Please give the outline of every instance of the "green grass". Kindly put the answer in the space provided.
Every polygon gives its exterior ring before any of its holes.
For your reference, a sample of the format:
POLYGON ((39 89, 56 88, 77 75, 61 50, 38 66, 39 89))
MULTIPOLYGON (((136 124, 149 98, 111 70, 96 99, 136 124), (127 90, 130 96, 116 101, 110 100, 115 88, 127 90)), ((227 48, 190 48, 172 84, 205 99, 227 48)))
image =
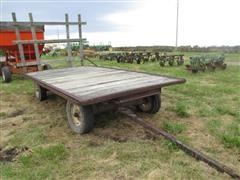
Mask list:
POLYGON ((235 122, 234 122, 230 124, 225 126, 225 128, 220 120, 218 120, 215 119, 208 122, 208 126, 210 133, 211 133, 217 138, 228 148, 240 148, 240 127, 239 123, 235 122))
POLYGON ((46 162, 54 164, 57 163, 57 162, 65 159, 67 155, 67 153, 63 144, 57 144, 59 145, 55 145, 44 148, 42 147, 37 148, 33 153, 34 154, 26 155, 28 156, 23 155, 19 157, 19 160, 22 165, 26 167, 30 167, 38 165, 42 162, 40 161, 46 161, 46 162))
MULTIPOLYGON (((166 119, 163 123, 163 127, 161 127, 169 133, 174 135, 180 140, 183 142, 187 143, 189 142, 188 138, 184 135, 183 134, 187 129, 187 128, 186 124, 182 123, 183 122, 178 122, 167 120, 166 119)), ((162 144, 163 144, 163 146, 167 147, 167 148, 170 152, 179 151, 179 150, 178 146, 174 143, 167 140, 164 140, 162 144)))
MULTIPOLYGON (((11 84, 1 84, 0 91, 2 96, 1 101, 4 105, 0 113, 0 122, 7 122, 24 121, 16 126, 9 126, 2 129, 5 141, 0 147, 21 147, 26 146, 30 148, 32 152, 18 155, 15 162, 0 163, 2 179, 130 179, 218 179, 227 179, 222 175, 186 155, 174 144, 167 141, 162 138, 153 140, 145 137, 141 128, 129 122, 128 118, 120 117, 109 118, 106 114, 103 118, 104 123, 96 127, 94 131, 86 135, 77 135, 72 132, 67 125, 65 114, 65 101, 54 97, 44 102, 39 102, 34 99, 34 87, 31 81, 15 75, 11 84), (122 136, 128 140, 120 143, 107 136, 114 136, 118 137, 122 136), (24 109, 24 112, 16 117, 8 114, 18 110, 24 109)), ((185 70, 185 66, 177 67, 161 67, 156 63, 148 63, 139 65, 133 64, 119 64, 113 61, 101 61, 93 58, 93 62, 102 66, 127 69, 185 78, 187 83, 179 85, 162 88, 162 107, 159 113, 146 116, 156 127, 160 127, 173 134, 182 141, 203 151, 240 171, 240 165, 238 161, 238 155, 240 151, 240 114, 239 110, 240 104, 240 75, 238 66, 229 65, 226 70, 193 74, 185 70)), ((45 60, 55 68, 66 67, 66 62, 62 60, 56 62, 53 58, 45 60)), ((238 61, 239 54, 226 54, 226 61, 238 61)), ((73 62, 73 66, 80 66, 80 61, 76 58, 73 62)), ((189 56, 194 53, 186 53, 187 62, 189 56)))
POLYGON ((58 172, 59 168, 60 169, 63 162, 66 158, 68 154, 67 153, 64 145, 62 144, 55 144, 57 145, 53 145, 46 147, 41 147, 35 148, 33 149, 31 154, 19 156, 18 161, 19 161, 17 167, 9 163, 5 164, 4 163, 0 163, 0 167, 2 171, 1 176, 7 179, 40 179, 53 178, 53 172, 58 172))
POLYGON ((3 112, 0 112, 0 118, 4 119, 5 118, 7 117, 7 113, 3 112))
POLYGON ((224 131, 223 129, 223 133, 221 137, 221 138, 224 144, 228 147, 233 147, 240 148, 240 127, 239 123, 234 123, 230 124, 224 131))
POLYGON ((208 123, 208 127, 211 133, 216 134, 214 135, 219 135, 218 132, 221 126, 222 126, 222 122, 220 120, 212 119, 214 120, 210 120, 208 123))
POLYGON ((163 125, 163 128, 170 133, 176 134, 179 133, 184 132, 182 131, 186 130, 186 125, 182 123, 171 122, 169 121, 165 121, 163 125))
POLYGON ((187 112, 187 108, 186 104, 185 104, 182 102, 178 101, 176 104, 175 111, 176 112, 178 116, 183 117, 188 117, 191 115, 187 112))
MULTIPOLYGON (((12 79, 15 79, 10 83, 3 83, 0 85, 1 89, 1 92, 4 92, 4 95, 10 95, 15 94, 28 95, 32 94, 33 90, 34 87, 32 82, 28 80, 27 81, 24 77, 17 75, 13 75, 12 79)), ((2 82, 2 79, 0 79, 0 82, 2 82)))
POLYGON ((36 128, 31 127, 33 128, 29 128, 21 130, 16 130, 13 135, 13 137, 9 140, 8 144, 12 146, 28 146, 30 147, 38 145, 43 143, 45 139, 45 136, 42 130, 43 129, 38 128, 34 127, 36 128))

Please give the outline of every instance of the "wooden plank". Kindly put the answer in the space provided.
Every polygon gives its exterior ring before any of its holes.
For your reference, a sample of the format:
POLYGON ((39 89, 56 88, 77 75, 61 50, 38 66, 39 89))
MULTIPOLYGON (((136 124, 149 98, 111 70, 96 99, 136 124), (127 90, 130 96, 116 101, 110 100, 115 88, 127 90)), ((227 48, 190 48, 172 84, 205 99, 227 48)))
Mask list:
POLYGON ((65 71, 60 73, 55 73, 57 74, 49 72, 50 74, 48 74, 48 76, 50 75, 52 78, 53 76, 52 80, 53 78, 58 77, 64 77, 74 75, 84 75, 88 76, 90 75, 91 77, 91 73, 93 75, 96 73, 105 73, 114 72, 118 72, 120 71, 108 70, 103 70, 105 69, 99 70, 91 70, 91 68, 86 70, 83 68, 81 69, 71 69, 71 71, 67 70, 69 71, 65 71))
POLYGON ((71 74, 68 74, 66 71, 64 74, 64 72, 59 76, 49 76, 49 78, 45 78, 44 80, 49 82, 58 83, 58 82, 61 83, 67 81, 71 79, 72 80, 77 80, 79 78, 82 80, 86 79, 87 81, 89 77, 90 78, 96 78, 104 76, 113 76, 113 77, 119 74, 119 75, 124 73, 124 71, 119 71, 114 70, 110 71, 96 71, 90 72, 92 71, 71 72, 71 74), (81 73, 81 75, 78 74, 81 73), (79 77, 80 75, 82 77, 79 77))
MULTIPOLYGON (((120 78, 122 79, 123 78, 139 76, 138 74, 130 74, 124 73, 120 71, 110 71, 112 72, 107 72, 101 73, 103 72, 97 72, 89 74, 88 73, 84 74, 84 76, 79 77, 75 75, 69 76, 68 75, 66 80, 65 78, 59 80, 54 79, 53 85, 63 84, 64 83, 65 85, 69 85, 80 82, 85 83, 92 82, 103 82, 112 80, 116 80, 120 78), (68 78, 69 79, 72 81, 67 81, 68 78)), ((51 78, 50 81, 47 80, 47 82, 49 82, 53 80, 51 78)))
MULTIPOLYGON (((81 40, 79 39, 59 39, 55 40, 34 40, 36 41, 32 40, 17 40, 12 42, 15 44, 35 44, 33 43, 41 44, 56 43, 63 43, 74 42, 78 42, 81 40)), ((86 39, 82 39, 83 42, 87 40, 86 39)))
MULTIPOLYGON (((67 60, 69 67, 72 67, 72 61, 71 63, 72 58, 72 54, 71 45, 69 41, 67 43, 67 47, 68 51, 66 52, 68 52, 68 56, 67 60)), ((69 19, 68 14, 65 14, 66 29, 66 37, 68 41, 70 39, 69 24, 68 25, 69 19)))
MULTIPOLYGON (((115 78, 107 77, 109 78, 103 77, 105 78, 98 81, 96 80, 98 79, 94 79, 86 81, 80 81, 69 84, 64 84, 66 83, 60 84, 52 84, 55 86, 61 88, 70 92, 75 89, 79 89, 84 90, 82 89, 87 89, 88 91, 93 88, 102 85, 102 86, 106 86, 111 83, 122 81, 126 81, 125 82, 131 79, 138 78, 140 78, 140 76, 135 75, 125 76, 127 75, 123 75, 121 76, 116 76, 115 78)), ((143 75, 142 76, 143 78, 143 75)))
POLYGON ((152 79, 150 79, 147 77, 141 76, 143 77, 138 77, 132 78, 125 80, 113 82, 108 84, 94 85, 93 86, 69 91, 71 93, 76 94, 74 95, 84 96, 88 95, 90 96, 94 94, 98 96, 102 96, 101 95, 106 93, 110 93, 109 88, 111 91, 115 91, 118 92, 136 88, 139 87, 143 87, 149 85, 164 83, 166 80, 161 79, 158 77, 152 77, 152 79))
MULTIPOLYGON (((133 86, 130 84, 138 82, 136 83, 140 84, 139 83, 140 78, 143 82, 143 77, 134 77, 126 80, 122 80, 110 82, 109 83, 99 84, 85 87, 70 89, 72 90, 67 90, 71 93, 76 94, 74 95, 79 95, 83 96, 93 94, 100 94, 97 96, 101 96, 101 92, 106 90, 111 89, 111 91, 116 91, 121 90, 126 88, 129 89, 129 86, 133 86)), ((63 89, 65 89, 64 87, 63 89)), ((148 82, 148 79, 147 80, 148 82)))
MULTIPOLYGON (((0 22, 0 31, 15 31, 15 27, 17 26, 2 26, 1 24, 3 23, 0 22)), ((18 28, 20 32, 23 31, 29 31, 30 27, 28 26, 18 26, 18 28)), ((36 31, 39 32, 44 32, 44 26, 34 26, 36 31)))
POLYGON ((37 65, 37 62, 25 62, 25 66, 23 63, 17 63, 16 66, 18 67, 31 66, 37 65))
MULTIPOLYGON (((91 73, 91 69, 94 73, 95 70, 89 67, 80 68, 76 68, 72 67, 73 68, 61 69, 55 69, 46 71, 42 71, 38 72, 29 73, 29 75, 34 76, 40 78, 45 78, 49 76, 50 77, 59 77, 73 74, 86 73, 91 73)), ((97 70, 100 71, 102 71, 103 73, 104 69, 101 70, 97 70)), ((110 70, 113 71, 115 70, 110 70)))
MULTIPOLYGON (((89 82, 95 82, 95 83, 99 82, 106 81, 106 79, 111 80, 115 80, 123 75, 122 72, 116 72, 112 71, 114 72, 101 73, 97 72, 98 73, 85 74, 82 76, 78 76, 74 75, 70 76, 67 76, 67 78, 64 77, 60 79, 55 80, 57 79, 52 80, 52 79, 45 81, 48 83, 50 83, 56 86, 60 85, 69 86, 76 86, 78 83, 85 84, 89 82)), ((127 77, 126 75, 125 78, 127 77)))
POLYGON ((122 97, 133 95, 137 93, 145 92, 147 91, 161 89, 161 87, 163 87, 167 85, 167 83, 162 85, 158 83, 150 83, 146 81, 145 84, 146 85, 139 86, 139 83, 138 86, 129 86, 130 88, 121 89, 117 88, 111 89, 112 88, 105 89, 101 91, 95 92, 91 92, 91 94, 85 94, 81 93, 81 94, 74 93, 70 93, 77 97, 81 97, 81 103, 86 104, 92 104, 104 101, 106 101, 122 97))
MULTIPOLYGON (((120 79, 118 78, 123 79, 122 77, 127 78, 141 76, 148 77, 152 79, 151 75, 133 72, 127 72, 123 70, 117 70, 111 69, 110 71, 107 69, 98 68, 97 67, 97 71, 92 73, 91 68, 83 73, 84 72, 79 72, 77 71, 82 69, 80 68, 78 69, 72 70, 71 69, 69 73, 66 69, 66 72, 62 71, 60 74, 55 72, 49 71, 48 75, 42 76, 38 76, 37 78, 41 79, 45 82, 50 83, 53 85, 61 85, 61 84, 68 86, 75 86, 78 84, 86 84, 92 83, 94 86, 94 82, 97 83, 101 83, 111 81, 119 80, 120 79), (79 73, 82 73, 81 77, 79 77, 79 73)), ((93 70, 96 69, 96 68, 93 68, 93 70)))
MULTIPOLYGON (((18 44, 19 53, 20 53, 21 62, 23 65, 23 74, 27 72, 26 63, 23 49, 23 45, 22 44, 18 44)), ((15 26, 15 30, 16 38, 18 41, 22 39, 21 38, 19 30, 17 26, 15 26)), ((15 24, 17 24, 17 20, 16 15, 15 13, 12 13, 12 17, 14 25, 15 24)))
POLYGON ((139 76, 141 76, 135 73, 130 74, 122 72, 123 71, 110 71, 112 72, 107 72, 101 73, 103 72, 90 73, 86 73, 81 76, 77 75, 67 75, 63 77, 53 78, 55 79, 51 78, 46 80, 47 79, 42 80, 48 83, 50 83, 57 86, 62 84, 65 86, 75 86, 78 84, 85 84, 89 82, 93 82, 98 83, 104 82, 108 80, 109 81, 114 81, 120 78, 123 79, 124 77, 126 78, 139 76))
MULTIPOLYGON (((19 26, 30 26, 32 25, 37 26, 52 25, 66 25, 66 23, 67 22, 43 22, 45 21, 34 22, 33 24, 29 23, 31 22, 19 21, 16 23, 9 21, 1 21, 0 24, 0 26, 9 27, 15 27, 16 25, 19 26)), ((67 24, 70 25, 77 25, 80 23, 78 22, 68 22, 67 24)), ((81 25, 85 25, 88 23, 84 22, 81 22, 81 25)))
POLYGON ((79 46, 79 52, 80 54, 81 66, 85 65, 84 64, 84 60, 83 62, 84 58, 84 54, 82 53, 84 53, 83 48, 82 33, 81 15, 79 13, 78 15, 78 24, 79 38, 80 39, 79 46))
POLYGON ((148 85, 149 84, 159 84, 163 83, 168 80, 160 80, 159 78, 155 77, 154 77, 150 80, 149 78, 142 76, 143 77, 128 78, 130 79, 119 81, 113 82, 108 84, 104 84, 90 87, 86 89, 82 88, 78 90, 71 92, 73 91, 69 91, 69 92, 83 95, 92 94, 103 94, 106 90, 110 89, 113 91, 125 91, 125 89, 133 89, 137 87, 143 87, 148 85))
MULTIPOLYGON (((32 35, 32 38, 34 41, 38 39, 37 38, 35 28, 32 24, 33 24, 33 18, 32 13, 29 13, 29 17, 31 25, 30 27, 32 35)), ((38 67, 39 72, 41 69, 40 62, 40 58, 38 44, 36 43, 34 43, 34 47, 35 55, 38 67)))
POLYGON ((115 71, 113 70, 105 72, 103 71, 105 70, 93 72, 89 71, 91 70, 86 71, 82 70, 80 71, 77 69, 73 69, 73 70, 65 72, 53 73, 49 72, 49 74, 42 75, 40 76, 35 76, 38 78, 50 83, 51 82, 67 81, 69 79, 75 77, 79 77, 80 75, 84 78, 86 78, 95 77, 95 76, 104 74, 108 75, 110 73, 117 73, 120 71, 115 71))

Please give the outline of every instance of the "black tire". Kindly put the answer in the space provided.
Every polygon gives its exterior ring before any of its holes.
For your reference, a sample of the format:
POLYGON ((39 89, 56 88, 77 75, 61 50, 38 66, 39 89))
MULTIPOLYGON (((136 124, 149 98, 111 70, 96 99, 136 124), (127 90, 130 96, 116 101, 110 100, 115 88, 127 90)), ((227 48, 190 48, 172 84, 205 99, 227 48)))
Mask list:
POLYGON ((91 106, 80 106, 68 100, 67 103, 66 108, 68 123, 71 129, 76 133, 83 134, 88 132, 92 130, 94 126, 94 117, 93 110, 91 106))
POLYGON ((171 66, 175 65, 174 64, 174 60, 169 60, 168 64, 171 66))
POLYGON ((196 69, 192 69, 192 73, 197 73, 199 71, 196 69))
POLYGON ((180 66, 184 64, 184 61, 179 60, 178 62, 177 60, 177 65, 180 66))
POLYGON ((225 64, 222 64, 220 68, 224 70, 226 69, 227 65, 228 64, 223 63, 225 64))
POLYGON ((212 64, 207 64, 206 66, 209 71, 215 71, 216 68, 217 67, 212 64))
POLYGON ((48 70, 52 69, 52 66, 49 64, 44 64, 42 69, 44 70, 48 70))
MULTIPOLYGON (((4 68, 4 65, 1 61, 0 64, 0 68, 1 70, 3 66, 4 68)), ((2 72, 1 71, 1 73, 2 73, 2 72)))
POLYGON ((142 112, 153 114, 157 113, 159 110, 161 106, 161 99, 159 94, 151 96, 144 98, 144 102, 145 101, 143 104, 137 105, 137 109, 142 112))
POLYGON ((159 65, 160 63, 160 66, 164 67, 165 66, 165 62, 164 61, 160 61, 159 65))
POLYGON ((3 82, 7 83, 11 82, 12 78, 12 77, 9 67, 5 66, 6 67, 2 67, 1 70, 3 81, 3 82))
POLYGON ((44 88, 37 84, 35 86, 35 95, 38 99, 40 101, 46 100, 47 98, 47 89, 44 88))

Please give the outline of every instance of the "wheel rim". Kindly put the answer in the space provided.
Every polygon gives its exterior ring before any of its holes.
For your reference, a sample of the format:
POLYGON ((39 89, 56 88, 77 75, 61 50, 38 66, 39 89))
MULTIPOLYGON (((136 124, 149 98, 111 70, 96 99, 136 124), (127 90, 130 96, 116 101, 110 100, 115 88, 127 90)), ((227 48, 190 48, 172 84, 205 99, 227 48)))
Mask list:
POLYGON ((152 104, 150 98, 149 97, 144 99, 144 103, 139 106, 142 111, 145 112, 150 110, 152 106, 152 104))
POLYGON ((40 96, 40 92, 38 84, 35 91, 35 94, 38 99, 40 96))
POLYGON ((71 103, 70 110, 72 122, 74 123, 74 125, 78 127, 81 126, 82 122, 82 114, 80 110, 80 107, 78 105, 72 104, 71 103))
POLYGON ((2 77, 5 82, 6 77, 5 79, 5 75, 2 71, 2 77))

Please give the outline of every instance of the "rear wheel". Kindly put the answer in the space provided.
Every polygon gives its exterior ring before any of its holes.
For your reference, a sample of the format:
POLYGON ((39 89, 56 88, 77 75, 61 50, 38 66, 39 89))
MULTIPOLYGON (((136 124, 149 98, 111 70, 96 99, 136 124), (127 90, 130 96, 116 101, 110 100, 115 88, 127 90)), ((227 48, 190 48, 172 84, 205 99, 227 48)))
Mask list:
POLYGON ((165 62, 164 61, 160 61, 159 65, 160 63, 160 66, 164 67, 165 66, 165 62))
POLYGON ((192 69, 192 73, 197 73, 199 71, 196 69, 192 69))
POLYGON ((223 63, 225 64, 223 64, 219 67, 224 70, 225 68, 226 70, 227 64, 223 63))
POLYGON ((178 67, 179 66, 184 64, 184 61, 182 60, 178 60, 177 63, 178 67))
POLYGON ((76 133, 83 134, 88 132, 93 129, 94 123, 94 117, 93 110, 91 106, 81 106, 72 102, 68 100, 66 107, 68 122, 68 123, 72 130, 76 133))
POLYGON ((3 81, 3 82, 7 83, 11 82, 12 78, 11 73, 9 67, 5 66, 6 67, 2 67, 1 70, 3 81))
POLYGON ((52 66, 49 64, 44 64, 42 68, 43 70, 47 70, 52 69, 52 66))
POLYGON ((47 98, 47 89, 46 89, 41 86, 37 84, 36 83, 35 90, 35 95, 39 100, 40 101, 46 100, 47 98))
POLYGON ((151 113, 149 114, 154 114, 158 112, 161 106, 161 101, 160 96, 158 93, 157 95, 153 95, 145 98, 143 99, 144 101, 144 103, 137 106, 137 109, 141 111, 142 112, 151 113))
POLYGON ((168 64, 171 66, 175 65, 174 64, 174 60, 169 60, 168 64))

